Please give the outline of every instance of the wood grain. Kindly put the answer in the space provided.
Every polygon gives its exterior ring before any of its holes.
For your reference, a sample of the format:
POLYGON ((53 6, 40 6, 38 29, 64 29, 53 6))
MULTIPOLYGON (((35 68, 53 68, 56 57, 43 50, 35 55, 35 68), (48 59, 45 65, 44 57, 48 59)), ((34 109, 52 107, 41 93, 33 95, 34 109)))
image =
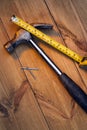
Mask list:
MULTIPOLYGON (((9 55, 6 51, 3 46, 9 39, 8 35, 3 24, 2 19, 0 22, 0 38, 1 36, 0 43, 0 101, 1 105, 0 110, 0 130, 9 130, 9 129, 13 130, 17 129, 16 130, 22 129, 21 130, 27 129, 25 130, 32 129, 30 130, 41 129, 46 129, 48 130, 48 127, 44 118, 43 114, 42 114, 37 102, 37 101, 35 98, 31 88, 29 82, 27 82, 27 87, 28 87, 27 91, 24 95, 22 100, 16 112, 14 114, 13 108, 12 110, 12 105, 9 104, 13 98, 14 96, 15 98, 14 92, 18 90, 23 82, 26 80, 26 77, 23 71, 20 70, 21 65, 18 58, 17 59, 17 55, 14 53, 11 55, 9 55), (6 115, 6 113, 4 110, 5 107, 9 114, 6 115), (40 125, 37 125, 38 124, 40 125)), ((20 92, 21 94, 21 89, 20 92)), ((17 95, 16 98, 18 97, 17 95)))
MULTIPOLYGON (((86 41, 85 34, 86 36, 86 32, 84 28, 84 27, 86 24, 86 19, 85 21, 86 16, 85 13, 81 19, 80 15, 80 11, 79 11, 80 9, 83 13, 84 11, 84 6, 87 6, 86 1, 83 2, 83 3, 79 0, 78 3, 80 4, 76 4, 74 1, 70 0, 67 0, 65 3, 63 0, 61 1, 57 1, 55 0, 55 2, 51 1, 52 2, 46 1, 47 7, 51 8, 50 9, 50 12, 61 33, 63 41, 61 42, 63 43, 72 50, 83 56, 87 56, 87 53, 84 51, 82 51, 87 48, 86 47, 87 43, 86 42, 82 42, 82 44, 78 39, 82 40, 81 39, 83 40, 81 41, 86 41), (82 22, 84 18, 84 25, 82 22), (56 9, 56 12, 59 12, 57 13, 55 13, 55 12, 56 9), (53 5, 55 4, 56 6, 53 5), (61 16, 62 14, 62 18, 61 16), (83 48, 83 50, 81 49, 83 48)), ((80 69, 79 68, 77 64, 76 65, 78 70, 80 74, 81 76, 82 74, 82 79, 84 82, 86 86, 86 72, 80 69)))
MULTIPOLYGON (((10 55, 6 51, 3 47, 4 44, 13 37, 18 27, 9 21, 10 17, 14 14, 22 18, 26 21, 30 23, 49 23, 54 25, 53 30, 43 31, 52 37, 56 40, 67 46, 78 53, 82 55, 86 55, 85 51, 87 47, 86 42, 86 32, 83 27, 86 27, 86 11, 83 17, 84 9, 83 11, 84 3, 86 7, 86 0, 82 4, 81 0, 76 1, 76 2, 69 0, 66 1, 62 0, 57 1, 57 0, 27 0, 15 0, 11 1, 7 0, 0 1, 0 38, 1 36, 0 43, 0 99, 2 104, 3 99, 9 99, 11 93, 17 92, 16 99, 20 99, 15 103, 19 104, 15 113, 11 111, 11 119, 2 117, 0 119, 0 130, 7 130, 11 129, 12 130, 16 129, 27 130, 68 130, 87 130, 87 116, 85 112, 78 106, 65 89, 61 83, 58 77, 42 58, 38 54, 34 49, 29 46, 25 45, 21 45, 17 47, 14 53, 10 55), (33 73, 36 78, 35 80, 28 71, 25 71, 20 70, 20 66, 27 66, 31 68, 38 68, 40 71, 33 71, 33 73), (25 80, 28 82, 24 85, 28 88, 24 94, 25 89, 19 89, 25 80), (80 8, 82 8, 82 12, 80 17, 80 8), (79 22, 80 18, 82 20, 79 22), (83 18, 85 19, 82 21, 83 18)), ((76 63, 67 57, 57 51, 40 40, 34 39, 47 54, 59 67, 62 71, 66 73, 87 93, 87 72, 80 69, 77 63, 76 63)))
POLYGON ((59 1, 55 0, 55 2, 53 1, 49 2, 51 1, 46 0, 50 9, 50 11, 52 14, 55 20, 59 27, 61 26, 73 34, 73 38, 74 36, 76 41, 77 39, 76 45, 78 45, 78 47, 84 50, 86 50, 87 49, 86 32, 84 28, 85 24, 86 26, 86 20, 85 20, 86 16, 85 12, 84 14, 83 15, 84 10, 84 7, 87 6, 87 4, 86 0, 83 2, 80 0, 79 0, 76 2, 75 2, 72 0, 68 0, 65 2, 64 0, 60 1, 60 0, 59 1), (85 21, 84 24, 85 23, 84 25, 82 22, 82 21, 85 21), (83 14, 81 18, 81 15, 80 14, 83 14), (55 13, 55 11, 57 12, 59 13, 55 13), (80 13, 81 12, 83 13, 80 13))

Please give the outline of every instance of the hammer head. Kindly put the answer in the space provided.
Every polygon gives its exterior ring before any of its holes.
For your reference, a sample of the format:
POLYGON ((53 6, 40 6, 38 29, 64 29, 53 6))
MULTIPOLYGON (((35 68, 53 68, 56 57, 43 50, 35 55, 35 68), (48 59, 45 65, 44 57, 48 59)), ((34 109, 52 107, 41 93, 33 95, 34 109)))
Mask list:
MULTIPOLYGON (((6 50, 10 53, 12 53, 18 45, 19 45, 23 43, 28 43, 29 42, 31 38, 31 34, 27 31, 23 29, 19 29, 21 30, 18 30, 16 34, 15 34, 13 39, 7 42, 4 46, 6 50)), ((40 23, 42 24, 33 24, 34 27, 40 29, 52 29, 53 26, 49 24, 44 24, 40 23)))
POLYGON ((12 53, 17 46, 23 43, 27 43, 31 38, 31 37, 30 33, 22 29, 21 29, 19 30, 18 30, 16 34, 15 34, 13 39, 7 42, 4 46, 6 50, 10 53, 12 53))

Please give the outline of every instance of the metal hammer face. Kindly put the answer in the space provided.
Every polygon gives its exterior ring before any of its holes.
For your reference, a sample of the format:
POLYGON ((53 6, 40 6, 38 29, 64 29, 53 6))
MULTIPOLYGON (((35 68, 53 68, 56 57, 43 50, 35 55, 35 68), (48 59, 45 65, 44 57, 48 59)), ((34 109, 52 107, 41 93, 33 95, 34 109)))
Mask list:
MULTIPOLYGON (((31 34, 27 31, 23 29, 19 29, 21 30, 18 30, 15 34, 13 39, 7 42, 4 46, 6 50, 10 53, 12 53, 19 44, 20 46, 20 44, 29 42, 31 38, 31 34)), ((33 24, 34 27, 40 29, 51 29, 54 27, 52 25, 48 24, 44 24, 40 23, 42 24, 33 24)))

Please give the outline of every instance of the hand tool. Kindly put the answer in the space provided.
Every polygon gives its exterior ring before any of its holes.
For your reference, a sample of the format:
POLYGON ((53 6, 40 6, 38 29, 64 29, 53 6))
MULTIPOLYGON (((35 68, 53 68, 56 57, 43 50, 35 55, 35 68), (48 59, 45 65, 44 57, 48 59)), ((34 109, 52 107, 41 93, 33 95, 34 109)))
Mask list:
MULTIPOLYGON (((74 99, 81 107, 87 114, 87 96, 83 90, 68 76, 59 69, 55 64, 46 54, 37 44, 33 41, 31 36, 30 33, 24 30, 23 31, 19 37, 17 35, 17 37, 16 41, 12 41, 12 39, 10 44, 9 42, 4 45, 6 46, 4 46, 6 50, 10 53, 13 51, 14 51, 15 48, 23 42, 25 42, 29 45, 32 45, 33 48, 36 49, 36 50, 48 64, 55 72, 59 77, 61 81, 64 85, 66 89, 69 93, 74 99), (23 39, 22 37, 23 35, 23 39)), ((15 21, 16 18, 14 17, 11 18, 15 21)))
MULTIPOLYGON (((13 22, 24 29, 28 31, 35 36, 44 41, 61 52, 68 56, 74 60, 79 63, 80 68, 82 68, 86 70, 87 70, 87 57, 83 57, 71 50, 60 43, 54 40, 50 37, 45 34, 32 26, 25 22, 21 19, 20 18, 15 16, 14 14, 12 18, 11 16, 11 21, 13 22)), ((40 27, 41 26, 37 27, 40 28, 40 27)))

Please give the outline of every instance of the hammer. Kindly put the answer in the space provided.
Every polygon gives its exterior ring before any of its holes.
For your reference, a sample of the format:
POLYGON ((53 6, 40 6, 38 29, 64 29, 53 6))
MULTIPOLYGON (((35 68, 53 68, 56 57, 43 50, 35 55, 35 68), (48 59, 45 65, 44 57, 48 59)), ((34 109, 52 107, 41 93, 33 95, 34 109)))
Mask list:
MULTIPOLYGON (((18 45, 22 44, 23 43, 27 43, 28 45, 32 45, 32 46, 42 57, 55 72, 58 76, 61 81, 65 87, 66 89, 73 98, 83 110, 87 113, 87 96, 85 92, 78 86, 80 85, 78 85, 66 74, 61 71, 56 65, 46 54, 34 41, 33 39, 32 41, 32 35, 28 32, 26 30, 20 29, 15 36, 14 39, 13 39, 5 44, 4 46, 6 50, 10 53, 12 53, 18 45)), ((40 27, 40 29, 43 28, 51 29, 52 27, 51 25, 47 25, 43 24, 43 25, 41 24, 36 25, 34 26, 39 29, 40 27)))

